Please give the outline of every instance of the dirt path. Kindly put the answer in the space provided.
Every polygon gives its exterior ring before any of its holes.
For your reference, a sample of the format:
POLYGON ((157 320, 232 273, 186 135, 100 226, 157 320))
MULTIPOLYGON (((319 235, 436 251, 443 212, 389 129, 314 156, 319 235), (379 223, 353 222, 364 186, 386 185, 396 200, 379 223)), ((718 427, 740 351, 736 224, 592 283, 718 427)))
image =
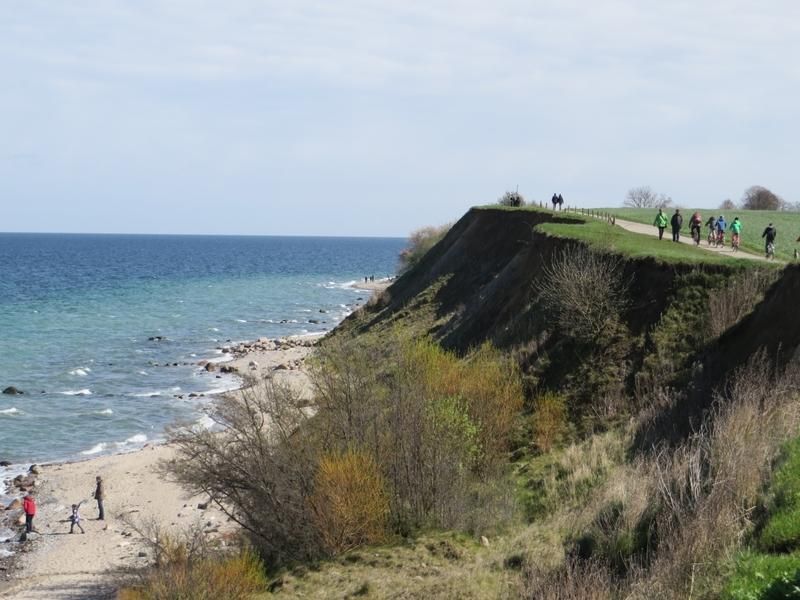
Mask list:
MULTIPOLYGON (((767 261, 764 256, 753 254, 744 250, 733 251, 730 246, 721 247, 709 246, 704 238, 699 247, 706 251, 722 254, 732 258, 762 261, 767 261)), ((657 236, 657 230, 654 226, 620 219, 616 219, 615 224, 627 230, 632 232, 646 235, 657 236)), ((690 245, 694 245, 690 232, 686 232, 685 236, 683 231, 680 237, 680 243, 690 245)), ((671 238, 671 231, 668 227, 664 235, 663 243, 667 244, 672 243, 671 238)))

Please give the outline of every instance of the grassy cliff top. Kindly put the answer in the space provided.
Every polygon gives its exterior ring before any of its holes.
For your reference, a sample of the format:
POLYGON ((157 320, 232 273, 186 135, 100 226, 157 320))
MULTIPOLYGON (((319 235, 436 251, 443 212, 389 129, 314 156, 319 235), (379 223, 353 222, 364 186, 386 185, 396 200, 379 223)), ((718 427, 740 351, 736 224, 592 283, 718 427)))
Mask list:
MULTIPOLYGON (((605 251, 618 253, 638 259, 651 258, 660 262, 672 264, 676 263, 726 265, 733 267, 754 267, 753 261, 721 255, 688 245, 659 242, 655 235, 651 236, 634 233, 592 217, 585 217, 573 212, 555 212, 535 206, 528 206, 517 208, 493 205, 477 207, 482 210, 525 211, 546 213, 555 217, 562 222, 543 223, 536 226, 536 230, 550 236, 580 240, 595 248, 605 251)), ((597 209, 615 213, 621 218, 640 222, 645 216, 644 211, 638 220, 613 209, 597 209)))

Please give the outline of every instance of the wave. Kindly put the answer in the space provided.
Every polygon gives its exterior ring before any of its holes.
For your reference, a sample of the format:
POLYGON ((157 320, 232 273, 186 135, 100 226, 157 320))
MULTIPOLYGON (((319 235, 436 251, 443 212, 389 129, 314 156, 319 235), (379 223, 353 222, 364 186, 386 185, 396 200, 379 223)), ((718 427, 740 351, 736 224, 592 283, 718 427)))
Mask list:
POLYGON ((147 442, 148 439, 146 434, 137 434, 128 438, 122 442, 117 442, 114 444, 118 447, 120 447, 132 444, 141 444, 147 442))
POLYGON ((145 376, 149 375, 149 373, 147 371, 141 370, 137 372, 137 374, 145 376))
POLYGON ((17 415, 24 414, 24 413, 15 407, 11 407, 9 408, 0 410, 0 414, 11 415, 17 415))
POLYGON ((69 390, 58 392, 63 395, 74 396, 83 396, 92 395, 91 389, 82 389, 78 390, 69 390))
POLYGON ((81 452, 82 455, 92 455, 100 453, 104 451, 107 447, 107 443, 99 443, 87 450, 81 452))
POLYGON ((114 414, 112 409, 108 408, 97 411, 93 411, 95 412, 92 414, 103 415, 110 415, 114 414))
POLYGON ((126 394, 130 397, 138 397, 136 398, 145 397, 158 397, 162 395, 162 392, 157 390, 157 391, 134 393, 126 394))
POLYGON ((91 373, 91 368, 87 367, 81 367, 73 370, 69 371, 69 375, 78 376, 87 376, 90 371, 91 373))
POLYGON ((235 319, 236 322, 243 323, 247 323, 247 321, 242 319, 235 319))
POLYGON ((329 281, 325 284, 317 284, 326 289, 353 289, 359 281, 353 280, 346 282, 339 282, 329 281))

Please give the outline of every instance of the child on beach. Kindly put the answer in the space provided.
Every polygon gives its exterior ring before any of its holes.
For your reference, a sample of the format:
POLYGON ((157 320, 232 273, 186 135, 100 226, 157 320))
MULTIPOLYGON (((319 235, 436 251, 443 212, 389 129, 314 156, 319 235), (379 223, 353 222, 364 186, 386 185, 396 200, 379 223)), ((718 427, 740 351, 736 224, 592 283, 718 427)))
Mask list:
POLYGON ((81 519, 79 512, 79 508, 82 503, 76 504, 72 504, 71 509, 71 514, 69 518, 70 524, 70 529, 69 533, 72 534, 74 533, 74 527, 77 526, 80 530, 82 534, 86 534, 80 523, 81 519))

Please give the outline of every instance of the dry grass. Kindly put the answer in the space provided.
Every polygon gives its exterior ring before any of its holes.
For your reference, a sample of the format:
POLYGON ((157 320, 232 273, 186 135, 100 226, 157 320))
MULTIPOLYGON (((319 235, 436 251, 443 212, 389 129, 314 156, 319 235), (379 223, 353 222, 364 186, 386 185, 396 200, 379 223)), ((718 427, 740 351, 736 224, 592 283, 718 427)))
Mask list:
POLYGON ((781 273, 775 269, 752 269, 731 279, 724 288, 714 291, 709 298, 709 326, 712 336, 717 337, 752 311, 756 304, 762 300, 767 289, 776 281, 781 273))
POLYGON ((567 415, 565 399, 561 395, 551 392, 546 392, 539 395, 534 401, 534 413, 532 417, 533 441, 537 448, 543 452, 549 452, 558 441, 567 427, 567 415))

